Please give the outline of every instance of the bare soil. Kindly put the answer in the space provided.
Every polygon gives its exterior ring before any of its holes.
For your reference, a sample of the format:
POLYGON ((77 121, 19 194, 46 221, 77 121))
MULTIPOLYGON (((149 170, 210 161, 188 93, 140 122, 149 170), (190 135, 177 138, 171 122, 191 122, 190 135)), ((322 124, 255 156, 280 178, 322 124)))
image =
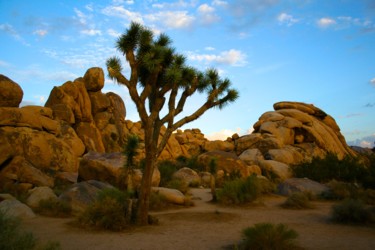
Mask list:
POLYGON ((285 197, 275 196, 269 196, 262 199, 261 204, 243 207, 224 207, 210 203, 211 196, 209 189, 191 189, 195 206, 187 208, 176 209, 153 213, 159 220, 159 225, 140 227, 127 230, 123 232, 113 232, 86 230, 72 226, 72 219, 51 218, 39 216, 34 219, 23 222, 24 229, 33 232, 36 237, 43 241, 59 241, 64 250, 129 249, 157 250, 182 249, 222 249, 240 242, 242 230, 255 224, 264 222, 275 223, 284 223, 299 233, 298 242, 304 249, 315 249, 366 250, 375 249, 375 227, 332 224, 329 220, 331 208, 334 203, 330 202, 314 202, 315 208, 306 210, 294 210, 284 209, 279 206, 285 201, 285 197))

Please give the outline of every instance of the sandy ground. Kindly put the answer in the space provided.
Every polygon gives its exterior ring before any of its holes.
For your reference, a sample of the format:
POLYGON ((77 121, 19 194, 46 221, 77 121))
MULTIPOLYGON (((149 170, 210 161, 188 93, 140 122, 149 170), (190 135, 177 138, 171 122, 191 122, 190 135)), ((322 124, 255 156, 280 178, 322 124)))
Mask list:
POLYGON ((114 232, 90 231, 70 226, 71 219, 62 219, 43 217, 39 216, 22 224, 25 229, 33 232, 36 237, 43 241, 53 240, 61 243, 62 249, 66 250, 127 249, 161 250, 178 249, 223 249, 227 246, 238 243, 241 239, 241 230, 256 223, 268 222, 273 223, 284 223, 298 232, 299 236, 298 241, 300 245, 306 249, 323 249, 358 250, 375 249, 375 228, 360 226, 349 226, 333 224, 328 221, 332 202, 314 202, 316 209, 302 210, 293 210, 283 209, 278 206, 284 202, 285 198, 276 196, 264 197, 262 205, 232 208, 219 206, 209 203, 211 196, 208 189, 191 189, 195 205, 194 207, 153 213, 160 221, 159 225, 142 227, 118 233, 114 232))

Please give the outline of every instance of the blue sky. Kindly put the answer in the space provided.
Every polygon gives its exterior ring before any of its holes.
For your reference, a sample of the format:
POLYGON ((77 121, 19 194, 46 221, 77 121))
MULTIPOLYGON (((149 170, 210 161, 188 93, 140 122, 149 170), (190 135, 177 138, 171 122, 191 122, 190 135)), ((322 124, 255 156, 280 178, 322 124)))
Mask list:
MULTIPOLYGON (((188 64, 202 70, 214 67, 220 72, 221 76, 229 78, 241 94, 238 101, 222 110, 211 110, 198 120, 183 128, 199 128, 210 139, 227 137, 237 132, 241 135, 251 132, 252 126, 264 112, 272 110, 273 103, 281 101, 294 101, 312 103, 334 117, 347 141, 351 144, 374 147, 375 136, 375 0, 224 0, 202 1, 197 0, 163 1, 150 0, 142 1, 121 0, 105 1, 57 1, 0 0, 0 72, 20 84, 24 92, 23 105, 32 104, 43 105, 53 87, 82 76, 89 67, 99 66, 105 70, 105 61, 109 56, 120 55, 114 48, 118 35, 125 31, 131 21, 137 21, 152 29, 156 34, 163 32, 171 37, 176 51, 187 56, 188 64)), ((127 110, 126 118, 137 122, 139 118, 126 90, 107 79, 103 92, 114 91, 123 97, 127 110)), ((196 95, 185 107, 186 114, 196 109, 204 97, 196 95)))

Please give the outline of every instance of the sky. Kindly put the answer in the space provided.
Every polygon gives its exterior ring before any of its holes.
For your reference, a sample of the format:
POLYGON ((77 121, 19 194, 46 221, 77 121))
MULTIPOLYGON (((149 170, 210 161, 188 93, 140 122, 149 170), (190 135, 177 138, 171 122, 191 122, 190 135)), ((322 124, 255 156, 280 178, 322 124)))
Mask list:
MULTIPOLYGON (((373 148, 375 138, 375 0, 214 0, 210 1, 188 0, 162 1, 152 0, 141 1, 133 0, 93 1, 87 0, 55 1, 0 0, 0 73, 19 83, 24 92, 22 105, 44 105, 53 87, 82 76, 89 67, 102 67, 106 75, 105 60, 115 55, 123 58, 124 66, 127 62, 115 48, 117 37, 126 31, 132 21, 140 23, 154 31, 155 35, 165 33, 170 37, 177 52, 186 56, 187 64, 203 71, 209 68, 216 68, 222 78, 228 78, 240 94, 240 99, 221 110, 217 109, 209 110, 199 119, 182 128, 198 128, 210 139, 225 139, 235 133, 242 135, 251 133, 253 125, 264 112, 273 111, 273 104, 280 101, 294 101, 313 104, 332 116, 336 121, 349 144, 373 148)), ((126 119, 138 121, 139 117, 126 89, 107 78, 102 92, 115 92, 123 98, 127 109, 126 119)), ((187 116, 204 101, 204 96, 197 95, 188 100, 184 111, 187 116)), ((129 67, 125 67, 124 74, 129 74, 129 67)))

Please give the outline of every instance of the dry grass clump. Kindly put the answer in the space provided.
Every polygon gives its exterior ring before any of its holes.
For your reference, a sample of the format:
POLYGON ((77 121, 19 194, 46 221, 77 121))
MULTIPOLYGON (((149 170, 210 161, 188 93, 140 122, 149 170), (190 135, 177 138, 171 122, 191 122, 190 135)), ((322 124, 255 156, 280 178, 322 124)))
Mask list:
POLYGON ((296 192, 291 194, 281 206, 281 207, 289 209, 309 209, 314 208, 313 204, 310 202, 314 199, 313 195, 310 194, 312 193, 304 192, 296 192))
POLYGON ((298 234, 295 230, 289 228, 284 224, 259 223, 254 225, 253 227, 249 227, 243 230, 243 234, 244 238, 243 242, 240 244, 239 249, 250 250, 268 250, 272 249, 277 250, 284 250, 303 249, 299 247, 296 241, 298 234))
POLYGON ((334 205, 332 208, 331 216, 332 220, 337 223, 348 224, 362 224, 362 225, 374 223, 375 221, 375 212, 374 208, 368 207, 361 201, 352 199, 347 199, 338 204, 334 205))
POLYGON ((4 212, 0 209, 0 249, 5 250, 21 250, 25 249, 30 250, 36 249, 41 250, 57 250, 61 249, 60 242, 49 242, 45 245, 38 244, 38 240, 35 238, 33 234, 29 232, 25 232, 20 229, 20 222, 17 218, 9 216, 4 212))
POLYGON ((227 205, 237 205, 249 203, 254 201, 260 197, 264 194, 270 193, 274 191, 274 184, 265 179, 258 178, 255 174, 245 179, 237 179, 230 181, 225 182, 222 188, 217 191, 217 200, 221 203, 227 205))
POLYGON ((57 199, 49 198, 51 199, 45 199, 40 201, 38 207, 34 209, 35 211, 36 212, 40 214, 45 216, 56 217, 67 217, 71 216, 72 211, 71 207, 67 202, 57 199))

